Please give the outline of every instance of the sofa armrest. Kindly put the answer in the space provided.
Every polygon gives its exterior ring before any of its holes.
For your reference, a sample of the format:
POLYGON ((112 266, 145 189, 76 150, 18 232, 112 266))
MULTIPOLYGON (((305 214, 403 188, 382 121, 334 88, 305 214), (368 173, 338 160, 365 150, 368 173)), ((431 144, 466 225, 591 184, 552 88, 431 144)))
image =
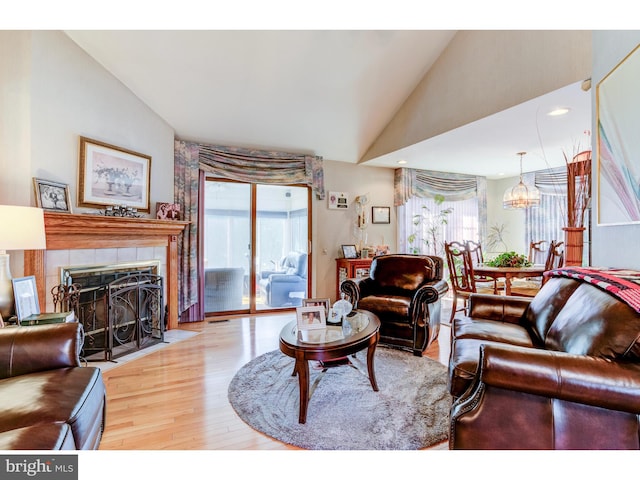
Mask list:
POLYGON ((269 276, 269 282, 273 284, 276 283, 298 283, 303 280, 301 276, 290 274, 273 274, 269 276))
POLYGON ((11 327, 0 329, 0 379, 42 371, 68 367, 77 367, 81 365, 79 355, 84 339, 84 332, 81 324, 74 322, 69 323, 51 324, 32 326, 11 327))
POLYGON ((469 296, 468 305, 469 310, 468 317, 473 318, 520 324, 533 298, 474 293, 469 296))
POLYGON ((640 364, 621 363, 595 357, 521 347, 501 345, 482 345, 481 349, 478 380, 486 385, 552 398, 640 415, 640 364))
POLYGON ((370 287, 372 281, 370 277, 366 277, 362 278, 348 278, 343 281, 340 286, 340 291, 346 294, 347 299, 352 305, 354 309, 357 308, 358 302, 361 298, 369 295, 370 287))

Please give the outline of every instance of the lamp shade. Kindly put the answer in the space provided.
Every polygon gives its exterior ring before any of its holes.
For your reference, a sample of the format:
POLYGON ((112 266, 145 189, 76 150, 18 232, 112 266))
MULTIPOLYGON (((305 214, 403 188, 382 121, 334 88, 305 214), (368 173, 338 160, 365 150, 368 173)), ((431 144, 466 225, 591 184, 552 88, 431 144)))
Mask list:
POLYGON ((46 249, 46 242, 44 218, 44 211, 40 208, 33 207, 0 205, 0 252, 10 250, 29 250, 46 249))

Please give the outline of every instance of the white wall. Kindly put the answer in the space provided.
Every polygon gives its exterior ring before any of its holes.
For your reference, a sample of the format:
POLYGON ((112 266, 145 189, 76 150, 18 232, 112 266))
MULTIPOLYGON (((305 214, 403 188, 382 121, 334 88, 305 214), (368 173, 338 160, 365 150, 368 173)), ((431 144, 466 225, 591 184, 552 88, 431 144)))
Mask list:
POLYGON ((312 259, 314 276, 315 297, 336 299, 336 260, 340 255, 340 245, 345 244, 358 244, 357 238, 354 234, 357 215, 353 200, 356 196, 367 194, 370 199, 368 210, 370 216, 372 206, 389 206, 391 210, 391 224, 369 224, 366 230, 369 244, 375 246, 384 241, 390 248, 391 252, 396 252, 396 213, 393 204, 393 186, 394 170, 386 168, 361 166, 343 162, 324 160, 325 191, 347 192, 351 203, 347 210, 328 209, 328 200, 313 200, 313 252, 312 259))
MULTIPOLYGON (((600 226, 594 225, 592 232, 592 263, 597 266, 603 266, 640 269, 640 252, 638 248, 638 238, 640 234, 640 225, 635 225, 611 226, 600 226)), ((592 131, 597 132, 596 86, 610 71, 640 43, 640 31, 593 31, 593 52, 592 93, 593 116, 592 131)), ((592 191, 594 192, 592 205, 598 209, 597 178, 597 156, 594 156, 594 162, 593 169, 596 174, 593 179, 592 191)), ((593 143, 593 152, 597 152, 596 135, 592 135, 593 143)), ((598 213, 594 212, 594 220, 598 213)))
MULTIPOLYGON (((155 201, 173 201, 173 154, 174 131, 166 122, 153 112, 125 86, 91 58, 60 31, 1 31, 0 36, 0 71, 2 126, 0 130, 0 204, 35 205, 32 176, 69 184, 73 213, 90 213, 98 210, 77 207, 77 195, 79 152, 79 137, 84 136, 152 156, 150 202, 151 214, 155 214, 155 201)), ((23 275, 23 252, 11 252, 11 269, 14 277, 23 275)))

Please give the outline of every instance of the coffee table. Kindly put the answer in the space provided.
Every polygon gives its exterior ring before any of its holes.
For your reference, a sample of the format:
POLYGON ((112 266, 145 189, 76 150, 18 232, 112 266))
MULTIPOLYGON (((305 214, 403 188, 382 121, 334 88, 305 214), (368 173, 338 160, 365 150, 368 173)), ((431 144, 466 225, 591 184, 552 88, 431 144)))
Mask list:
MULTIPOLYGON (((323 341, 317 337, 316 330, 309 336, 298 331, 297 322, 293 321, 284 326, 280 334, 279 342, 282 353, 295 359, 295 364, 292 376, 298 375, 300 398, 299 423, 306 423, 307 409, 310 396, 309 387, 309 361, 328 362, 346 357, 367 348, 367 371, 370 383, 374 391, 379 391, 375 376, 374 367, 374 355, 380 335, 380 321, 376 315, 368 311, 362 310, 354 310, 355 314, 347 319, 353 324, 352 331, 343 338, 330 341, 323 341)), ((328 326, 329 330, 341 328, 328 326)))

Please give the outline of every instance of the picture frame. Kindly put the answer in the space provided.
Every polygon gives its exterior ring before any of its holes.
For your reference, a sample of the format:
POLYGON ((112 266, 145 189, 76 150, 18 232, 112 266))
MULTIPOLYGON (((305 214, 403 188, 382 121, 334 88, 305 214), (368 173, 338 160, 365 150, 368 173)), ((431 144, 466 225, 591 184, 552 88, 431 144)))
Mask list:
POLYGON ((328 204, 328 209, 335 209, 344 210, 348 209, 349 205, 349 201, 348 194, 344 192, 328 192, 327 198, 328 204))
POLYGON ((176 220, 180 220, 180 205, 178 204, 163 202, 156 202, 156 218, 159 219, 176 220))
POLYGON ((297 326, 299 331, 324 329, 326 326, 326 322, 325 307, 322 305, 316 305, 314 306, 304 306, 296 308, 296 312, 297 326))
POLYGON ((354 259, 358 258, 357 250, 355 245, 342 245, 341 247, 344 258, 349 259, 354 259))
POLYGON ((33 182, 36 202, 36 206, 46 211, 70 213, 72 212, 71 202, 69 188, 68 184, 33 177, 33 182))
POLYGON ((40 314, 40 309, 35 275, 12 279, 16 316, 19 322, 23 319, 35 314, 40 314))
POLYGON ((637 188, 637 182, 640 172, 637 159, 640 154, 640 138, 637 133, 637 122, 640 105, 640 93, 637 87, 637 80, 640 75, 640 46, 637 46, 608 73, 596 86, 597 142, 597 222, 598 226, 640 224, 640 194, 637 188))
POLYGON ((140 212, 150 213, 150 188, 151 156, 84 137, 80 137, 78 206, 85 207, 124 206, 135 208, 140 212))
POLYGON ((390 224, 390 207, 380 206, 372 206, 372 224, 390 224))
POLYGON ((325 318, 328 318, 329 314, 330 304, 330 298, 306 298, 302 300, 302 306, 323 306, 325 309, 325 318))

